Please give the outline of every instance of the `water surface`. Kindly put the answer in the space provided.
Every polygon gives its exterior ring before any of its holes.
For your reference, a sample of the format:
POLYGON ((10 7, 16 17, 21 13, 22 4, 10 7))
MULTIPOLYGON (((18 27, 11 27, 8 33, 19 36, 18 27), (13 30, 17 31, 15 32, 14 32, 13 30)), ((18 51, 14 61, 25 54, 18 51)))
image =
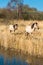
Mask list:
POLYGON ((27 63, 24 59, 23 60, 19 54, 9 51, 0 50, 0 65, 29 65, 29 63, 27 63), (14 53, 14 54, 13 55, 13 53, 14 53))

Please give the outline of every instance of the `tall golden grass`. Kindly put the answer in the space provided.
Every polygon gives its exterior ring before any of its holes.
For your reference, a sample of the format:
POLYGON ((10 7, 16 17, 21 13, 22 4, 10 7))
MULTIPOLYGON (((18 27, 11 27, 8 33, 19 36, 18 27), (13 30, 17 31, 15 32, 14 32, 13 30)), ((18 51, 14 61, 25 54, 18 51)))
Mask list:
POLYGON ((9 31, 8 24, 7 25, 5 24, 1 24, 0 27, 0 46, 5 47, 5 49, 11 48, 15 49, 14 48, 18 50, 22 50, 26 53, 27 52, 32 55, 32 54, 35 55, 41 56, 39 55, 43 56, 43 21, 37 21, 39 25, 39 27, 40 29, 33 32, 33 34, 29 35, 28 34, 28 38, 25 34, 25 26, 28 25, 32 24, 33 22, 37 22, 35 21, 30 21, 18 20, 20 21, 15 20, 14 21, 10 21, 9 24, 13 24, 18 23, 19 27, 18 25, 18 31, 17 29, 14 33, 10 33, 9 31))

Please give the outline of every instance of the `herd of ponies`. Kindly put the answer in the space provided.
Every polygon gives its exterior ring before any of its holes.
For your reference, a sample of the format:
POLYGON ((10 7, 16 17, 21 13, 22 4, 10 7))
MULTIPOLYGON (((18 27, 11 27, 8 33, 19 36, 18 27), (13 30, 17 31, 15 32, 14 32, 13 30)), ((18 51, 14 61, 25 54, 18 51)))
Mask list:
MULTIPOLYGON (((25 26, 25 31, 27 35, 29 34, 33 34, 31 33, 37 29, 38 31, 39 29, 39 27, 37 22, 35 22, 30 25, 25 26)), ((13 24, 9 25, 9 30, 11 34, 14 30, 14 33, 17 29, 18 30, 19 25, 17 24, 11 25, 13 24)))

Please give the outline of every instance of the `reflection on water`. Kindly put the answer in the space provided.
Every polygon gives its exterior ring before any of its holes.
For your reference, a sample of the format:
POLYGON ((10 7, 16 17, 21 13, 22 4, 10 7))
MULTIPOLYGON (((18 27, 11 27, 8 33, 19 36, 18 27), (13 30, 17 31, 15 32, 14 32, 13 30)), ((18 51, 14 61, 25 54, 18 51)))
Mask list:
POLYGON ((21 52, 21 49, 20 51, 14 50, 11 51, 9 48, 6 52, 4 49, 0 49, 0 65, 43 65, 43 57, 39 56, 41 57, 37 56, 29 55, 26 51, 26 55, 24 51, 21 52))
POLYGON ((6 57, 6 61, 3 55, 0 55, 0 65, 30 65, 28 63, 24 61, 19 58, 14 57, 14 58, 11 59, 7 58, 6 57))
POLYGON ((25 60, 21 58, 20 54, 15 53, 14 51, 12 52, 8 50, 9 51, 7 51, 0 49, 0 65, 29 65, 25 60))
POLYGON ((4 57, 0 55, 0 65, 4 65, 4 57))

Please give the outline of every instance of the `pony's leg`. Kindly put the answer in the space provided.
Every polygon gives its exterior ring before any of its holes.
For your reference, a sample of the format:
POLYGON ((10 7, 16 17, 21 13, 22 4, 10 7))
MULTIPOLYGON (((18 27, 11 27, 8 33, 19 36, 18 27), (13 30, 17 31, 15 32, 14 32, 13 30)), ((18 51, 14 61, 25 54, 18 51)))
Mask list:
POLYGON ((27 37, 29 33, 27 32, 25 34, 27 37))
POLYGON ((27 37, 29 35, 28 31, 27 33, 27 37))
POLYGON ((25 34, 27 40, 28 38, 29 33, 27 32, 25 34))
POLYGON ((10 30, 10 34, 12 31, 13 30, 10 30))
POLYGON ((16 28, 15 30, 15 27, 13 31, 15 32, 16 28))
POLYGON ((14 31, 15 33, 15 30, 14 31))

